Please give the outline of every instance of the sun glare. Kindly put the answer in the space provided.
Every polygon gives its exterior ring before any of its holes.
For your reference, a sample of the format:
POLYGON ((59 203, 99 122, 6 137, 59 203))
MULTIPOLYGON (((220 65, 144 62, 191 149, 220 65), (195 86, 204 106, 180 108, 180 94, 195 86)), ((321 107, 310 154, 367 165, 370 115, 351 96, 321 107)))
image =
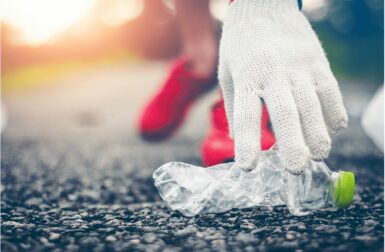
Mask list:
POLYGON ((58 34, 77 22, 91 10, 96 1, 94 0, 16 0, 8 1, 2 0, 2 21, 10 25, 19 31, 21 36, 20 40, 28 44, 35 45, 39 45, 47 42, 58 34))
MULTIPOLYGON (((40 45, 46 43, 65 30, 75 24, 91 11, 94 6, 102 3, 104 7, 103 11, 100 15, 101 21, 107 25, 114 26, 131 19, 139 14, 143 7, 143 2, 138 0, 44 0, 2 0, 2 22, 6 23, 14 28, 19 32, 17 42, 33 45, 40 45)), ((319 19, 324 16, 328 0, 313 0, 311 1, 304 1, 304 8, 305 12, 309 13, 312 19, 319 19)), ((227 1, 219 0, 213 0, 211 3, 211 10, 215 17, 221 19, 223 18, 227 1)))
POLYGON ((104 5, 103 11, 100 15, 100 18, 103 23, 109 26, 116 26, 121 24, 138 16, 142 11, 144 6, 143 5, 143 1, 134 0, 136 1, 128 0, 115 0, 113 1, 109 0, 105 6, 104 5))

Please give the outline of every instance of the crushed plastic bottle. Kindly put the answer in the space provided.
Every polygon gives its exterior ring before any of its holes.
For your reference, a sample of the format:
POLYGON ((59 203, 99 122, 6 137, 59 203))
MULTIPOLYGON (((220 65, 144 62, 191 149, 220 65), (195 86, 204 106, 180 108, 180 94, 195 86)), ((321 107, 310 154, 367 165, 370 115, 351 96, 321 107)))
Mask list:
POLYGON ((227 211, 233 208, 246 208, 256 206, 269 206, 286 205, 292 215, 305 215, 323 207, 333 206, 339 208, 347 208, 352 202, 355 183, 354 173, 345 171, 331 172, 324 162, 309 161, 308 166, 301 175, 294 175, 286 170, 276 149, 261 152, 257 167, 250 172, 245 172, 232 163, 221 164, 207 168, 199 167, 179 162, 168 163, 158 168, 153 175, 156 186, 163 200, 167 202, 170 208, 179 211, 186 216, 192 216, 202 213, 218 213, 227 211))

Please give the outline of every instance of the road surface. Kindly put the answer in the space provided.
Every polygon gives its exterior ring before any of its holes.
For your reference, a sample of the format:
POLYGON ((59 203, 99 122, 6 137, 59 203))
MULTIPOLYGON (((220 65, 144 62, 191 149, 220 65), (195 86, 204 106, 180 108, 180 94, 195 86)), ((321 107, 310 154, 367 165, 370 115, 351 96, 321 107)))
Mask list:
POLYGON ((359 123, 360 113, 375 89, 344 82, 342 87, 350 115, 349 128, 334 138, 332 154, 327 163, 334 169, 356 171, 357 186, 354 204, 347 210, 325 209, 305 217, 295 217, 290 215, 286 207, 277 207, 270 209, 258 207, 219 214, 211 214, 188 218, 171 210, 161 201, 153 184, 152 172, 163 163, 176 160, 200 165, 199 147, 209 125, 209 107, 217 97, 216 91, 205 97, 194 109, 183 127, 170 141, 160 144, 145 143, 137 135, 135 125, 141 107, 155 90, 166 69, 164 64, 150 63, 102 67, 53 81, 39 89, 5 95, 3 100, 8 110, 8 125, 2 135, 1 210, 2 251, 83 251, 87 250, 100 251, 269 251, 383 251, 384 233, 384 184, 383 155, 364 134, 359 123))

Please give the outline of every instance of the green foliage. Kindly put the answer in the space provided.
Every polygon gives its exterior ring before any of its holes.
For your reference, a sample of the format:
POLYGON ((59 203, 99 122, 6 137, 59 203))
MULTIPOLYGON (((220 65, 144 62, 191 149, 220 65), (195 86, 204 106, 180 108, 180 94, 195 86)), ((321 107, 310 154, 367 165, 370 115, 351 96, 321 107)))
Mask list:
POLYGON ((384 81, 384 32, 383 25, 384 21, 383 6, 383 1, 375 0, 330 0, 329 8, 327 16, 321 22, 313 24, 320 38, 327 53, 333 69, 338 76, 351 79, 364 79, 381 85, 384 81))

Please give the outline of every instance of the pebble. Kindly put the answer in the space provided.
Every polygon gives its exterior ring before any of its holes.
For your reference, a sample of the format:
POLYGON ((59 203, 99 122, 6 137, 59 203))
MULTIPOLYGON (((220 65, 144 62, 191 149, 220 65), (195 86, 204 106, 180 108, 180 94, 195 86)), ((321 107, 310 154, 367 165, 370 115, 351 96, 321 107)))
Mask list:
POLYGON ((307 230, 306 226, 304 224, 300 224, 297 226, 297 230, 302 232, 307 230))
POLYGON ((60 220, 64 221, 67 220, 73 220, 80 219, 81 221, 82 217, 82 216, 78 214, 74 214, 76 215, 67 215, 60 218, 60 220))
POLYGON ((49 236, 49 240, 56 240, 60 238, 61 234, 57 233, 50 233, 49 236))
POLYGON ((74 244, 70 244, 66 246, 66 251, 79 251, 79 246, 78 246, 74 244))
POLYGON ((224 247, 226 244, 225 240, 221 239, 217 239, 219 240, 212 240, 211 242, 212 246, 220 247, 224 247))
POLYGON ((370 232, 375 229, 373 226, 363 226, 358 228, 357 227, 356 232, 365 234, 370 232))
POLYGON ((42 199, 40 198, 31 198, 26 201, 25 202, 26 205, 29 206, 37 206, 42 203, 42 199))
POLYGON ((81 245, 89 247, 87 246, 95 246, 100 243, 100 242, 99 238, 95 237, 94 237, 90 236, 92 237, 87 237, 81 238, 80 243, 81 245))
POLYGON ((117 241, 116 237, 115 237, 111 235, 110 235, 106 237, 106 241, 113 242, 117 241))
POLYGON ((134 244, 139 244, 142 242, 138 239, 132 239, 132 241, 131 239, 129 243, 134 244))
POLYGON ((143 239, 146 243, 150 244, 154 243, 157 239, 156 235, 151 233, 146 233, 145 235, 144 233, 143 239))
POLYGON ((278 234, 282 233, 282 228, 280 227, 276 228, 275 228, 272 233, 274 234, 278 234))
POLYGON ((243 223, 243 225, 242 223, 240 227, 243 229, 246 229, 251 230, 256 228, 255 224, 251 223, 243 223))
POLYGON ((240 233, 236 236, 236 240, 242 242, 247 243, 255 240, 255 238, 252 234, 244 233, 240 233))
POLYGON ((31 227, 34 225, 32 224, 21 223, 14 221, 6 221, 2 223, 2 226, 6 227, 21 228, 26 228, 31 227))
POLYGON ((285 237, 286 237, 287 240, 291 241, 295 239, 296 238, 294 233, 287 233, 285 237))
POLYGON ((178 230, 174 233, 176 237, 177 236, 182 237, 187 236, 196 232, 197 232, 197 230, 194 226, 190 225, 185 228, 180 230, 178 230))
POLYGON ((121 221, 116 219, 112 219, 108 221, 107 220, 106 225, 108 226, 117 227, 115 226, 120 226, 121 222, 121 221))
POLYGON ((333 234, 338 233, 338 231, 336 227, 335 226, 327 225, 318 225, 312 229, 318 232, 323 233, 333 234))
POLYGON ((293 249, 298 247, 298 243, 295 241, 284 241, 280 243, 279 244, 278 246, 285 250, 288 249, 293 249))
POLYGON ((209 241, 222 239, 225 237, 219 233, 218 233, 211 235, 207 235, 203 237, 205 240, 209 241))
POLYGON ((368 219, 370 220, 366 220, 364 221, 366 226, 374 226, 378 224, 379 223, 375 221, 372 219, 368 219))
POLYGON ((258 228, 257 227, 249 232, 252 234, 263 234, 269 231, 270 230, 266 227, 264 227, 258 228))
POLYGON ((88 224, 91 226, 96 227, 103 226, 104 222, 100 221, 93 221, 88 224))
POLYGON ((377 238, 365 235, 360 235, 362 236, 356 236, 355 239, 359 241, 361 241, 367 243, 373 242, 377 240, 377 238))

